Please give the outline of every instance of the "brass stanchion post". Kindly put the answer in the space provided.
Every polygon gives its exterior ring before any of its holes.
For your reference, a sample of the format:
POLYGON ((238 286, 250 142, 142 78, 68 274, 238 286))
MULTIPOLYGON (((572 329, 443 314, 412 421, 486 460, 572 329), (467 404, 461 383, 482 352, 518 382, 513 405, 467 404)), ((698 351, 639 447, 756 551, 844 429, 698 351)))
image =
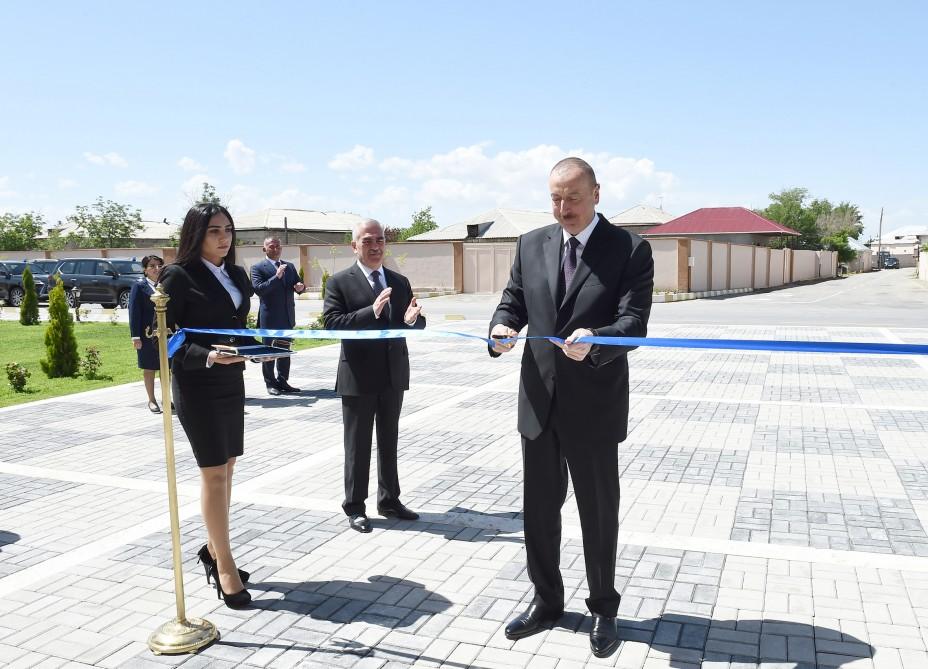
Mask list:
POLYGON ((171 333, 167 326, 166 313, 169 297, 158 283, 151 298, 155 305, 157 328, 153 333, 149 328, 148 336, 157 336, 159 355, 162 398, 164 438, 166 459, 176 605, 177 616, 172 620, 162 624, 149 636, 148 645, 154 654, 175 654, 195 652, 220 637, 216 626, 206 620, 186 617, 185 611, 178 508, 170 389, 171 385, 167 344, 168 337, 171 333))

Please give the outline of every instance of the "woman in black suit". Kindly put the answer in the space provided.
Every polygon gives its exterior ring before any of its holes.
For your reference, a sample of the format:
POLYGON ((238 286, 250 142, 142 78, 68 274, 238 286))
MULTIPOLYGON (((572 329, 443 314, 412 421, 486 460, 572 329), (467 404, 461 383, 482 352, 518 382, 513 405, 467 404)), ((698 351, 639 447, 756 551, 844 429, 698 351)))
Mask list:
MULTIPOLYGON (((188 333, 185 341, 172 358, 172 385, 178 417, 190 442, 201 473, 201 504, 208 540, 198 554, 206 569, 207 582, 214 577, 218 595, 232 608, 246 607, 252 598, 244 586, 249 574, 237 569, 231 550, 229 534, 229 511, 234 463, 243 452, 244 415, 244 358, 236 356, 219 356, 212 344, 255 344, 254 339, 205 334, 188 333)), ((253 289, 244 269, 235 264, 235 234, 233 221, 226 208, 218 204, 200 203, 189 209, 182 226, 176 260, 162 271, 161 284, 168 295, 167 318, 171 328, 241 329, 245 327, 253 289)))
POLYGON ((150 298, 158 281, 163 264, 163 259, 155 255, 147 255, 141 260, 145 276, 133 285, 128 302, 130 334, 133 345, 137 352, 137 362, 139 369, 143 370, 144 385, 148 396, 148 407, 151 412, 158 414, 162 413, 154 393, 155 372, 160 368, 158 352, 153 340, 146 333, 146 328, 152 324, 155 316, 154 305, 150 298))

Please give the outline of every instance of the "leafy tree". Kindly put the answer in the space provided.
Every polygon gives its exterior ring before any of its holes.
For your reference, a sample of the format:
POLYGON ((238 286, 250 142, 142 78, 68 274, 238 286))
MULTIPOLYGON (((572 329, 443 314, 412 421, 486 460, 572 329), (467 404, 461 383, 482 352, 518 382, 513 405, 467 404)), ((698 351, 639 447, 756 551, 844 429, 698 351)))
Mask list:
POLYGON ((847 220, 855 225, 861 226, 858 236, 863 229, 863 225, 862 221, 863 217, 857 205, 854 205, 846 201, 838 204, 834 209, 834 213, 839 214, 847 218, 847 220))
POLYGON ((63 283, 57 280, 55 287, 49 293, 49 322, 45 332, 46 358, 39 361, 42 369, 49 378, 72 377, 77 374, 79 362, 79 357, 76 339, 74 332, 74 323, 67 304, 63 283))
POLYGON ((199 196, 196 201, 197 204, 203 203, 222 204, 221 199, 217 193, 215 187, 207 182, 203 182, 201 194, 199 196))
POLYGON ((439 228, 432 215, 432 207, 429 206, 414 213, 412 217, 412 223, 410 227, 398 230, 397 241, 404 241, 413 236, 439 228))
POLYGON ((796 188, 784 189, 778 193, 768 194, 771 204, 766 208, 757 212, 758 214, 795 230, 801 234, 800 238, 790 237, 785 240, 780 240, 779 246, 787 245, 793 248, 813 249, 818 248, 818 235, 815 225, 815 216, 805 204, 808 194, 807 188, 796 188))
POLYGON ((767 218, 792 228, 801 233, 801 237, 797 239, 793 237, 772 240, 771 246, 780 248, 787 246, 793 248, 819 250, 824 249, 837 251, 840 262, 848 262, 856 257, 856 253, 848 244, 848 237, 858 238, 863 231, 862 216, 857 206, 849 202, 842 202, 835 207, 828 199, 814 199, 807 203, 808 190, 804 188, 790 188, 769 195, 771 203, 767 208, 756 212, 767 218))
POLYGON ((39 323, 39 318, 38 303, 34 279, 31 271, 27 265, 23 270, 22 281, 24 292, 24 297, 20 307, 20 323, 23 325, 35 325, 39 323))
POLYGON ((0 250, 14 251, 36 249, 38 245, 36 238, 41 234, 45 224, 44 217, 35 211, 22 214, 7 213, 0 216, 0 250))
POLYGON ((110 248, 130 245, 134 234, 144 227, 141 222, 141 211, 132 207, 98 197, 95 203, 89 206, 78 205, 75 213, 67 218, 83 233, 86 242, 89 246, 110 248))
POLYGON ((80 246, 80 239, 72 233, 66 236, 61 235, 60 230, 49 230, 48 237, 40 242, 39 247, 44 250, 52 251, 56 251, 64 249, 68 247, 72 247, 80 246))

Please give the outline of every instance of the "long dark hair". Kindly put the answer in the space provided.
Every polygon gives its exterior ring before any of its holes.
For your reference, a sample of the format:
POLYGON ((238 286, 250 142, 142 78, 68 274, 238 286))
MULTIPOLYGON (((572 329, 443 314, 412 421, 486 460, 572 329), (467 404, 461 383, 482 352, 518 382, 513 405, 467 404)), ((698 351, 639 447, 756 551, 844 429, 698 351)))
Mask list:
POLYGON ((232 237, 232 243, 224 261, 232 265, 236 263, 235 254, 236 240, 234 222, 228 210, 224 206, 214 203, 204 202, 196 204, 190 208, 185 217, 180 233, 178 250, 174 262, 181 265, 187 264, 198 260, 201 256, 201 249, 210 219, 214 216, 220 214, 225 215, 233 226, 232 237))

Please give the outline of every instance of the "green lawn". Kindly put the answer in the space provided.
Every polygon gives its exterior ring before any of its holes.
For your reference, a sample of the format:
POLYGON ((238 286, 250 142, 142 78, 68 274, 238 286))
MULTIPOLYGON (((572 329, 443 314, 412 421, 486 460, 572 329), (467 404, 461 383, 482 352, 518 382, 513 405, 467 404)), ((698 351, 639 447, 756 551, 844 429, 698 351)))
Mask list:
MULTIPOLYGON (((74 323, 79 351, 82 355, 88 346, 97 346, 102 359, 101 379, 87 380, 82 377, 50 379, 42 372, 39 360, 45 356, 44 335, 47 323, 26 327, 15 321, 0 321, 0 407, 69 394, 141 380, 143 374, 137 367, 135 351, 130 342, 128 325, 108 323, 74 323), (6 364, 11 361, 23 364, 31 373, 25 392, 17 393, 10 388, 5 371, 6 364)), ((295 341, 295 349, 300 350, 333 343, 328 340, 312 340, 304 339, 295 341)))

